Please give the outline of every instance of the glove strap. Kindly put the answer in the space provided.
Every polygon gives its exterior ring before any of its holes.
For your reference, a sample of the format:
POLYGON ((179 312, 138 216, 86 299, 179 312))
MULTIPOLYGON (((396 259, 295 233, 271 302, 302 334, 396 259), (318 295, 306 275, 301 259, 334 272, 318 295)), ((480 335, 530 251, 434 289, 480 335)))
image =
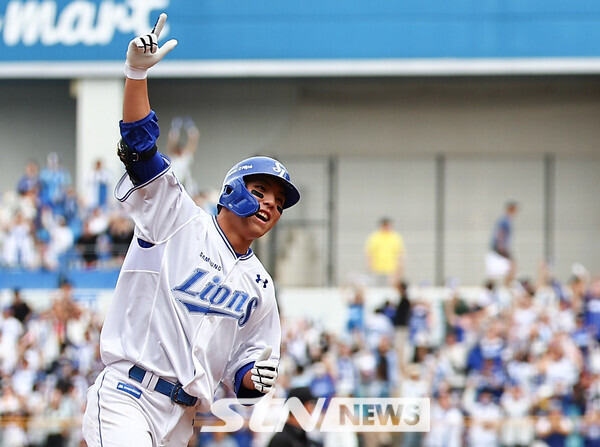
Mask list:
POLYGON ((147 69, 143 69, 135 68, 131 67, 127 62, 125 63, 124 72, 125 76, 130 79, 137 80, 141 80, 146 79, 147 75, 147 69))

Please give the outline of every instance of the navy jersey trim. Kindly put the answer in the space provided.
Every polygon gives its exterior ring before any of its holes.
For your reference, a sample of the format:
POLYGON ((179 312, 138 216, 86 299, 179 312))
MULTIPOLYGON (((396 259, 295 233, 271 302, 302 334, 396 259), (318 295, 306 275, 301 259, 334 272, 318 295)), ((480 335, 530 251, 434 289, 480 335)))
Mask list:
MULTIPOLYGON (((265 395, 254 388, 250 389, 246 388, 242 385, 243 376, 245 375, 247 371, 254 367, 255 362, 252 362, 244 366, 239 369, 235 376, 235 392, 238 399, 257 399, 265 395)), ((247 406, 252 405, 251 403, 244 403, 243 406, 247 406)))
POLYGON ((235 394, 239 396, 240 389, 243 387, 242 384, 243 378, 244 376, 247 372, 248 371, 254 367, 255 362, 251 362, 243 366, 237 371, 235 375, 234 388, 235 394))
POLYGON ((97 391, 98 412, 98 432, 100 444, 100 446, 103 446, 102 434, 101 419, 100 413, 101 409, 100 400, 100 390, 102 389, 104 380, 106 375, 106 371, 103 376, 99 387, 97 391))
POLYGON ((219 225, 216 216, 211 216, 216 229, 228 248, 232 255, 233 256, 241 261, 246 260, 252 257, 253 253, 252 249, 250 247, 245 254, 241 255, 237 254, 233 248, 231 244, 219 225))
POLYGON ((170 159, 164 154, 160 153, 163 159, 166 163, 164 170, 160 172, 155 176, 149 180, 128 190, 126 194, 121 198, 118 197, 117 192, 119 188, 128 176, 127 172, 123 175, 115 187, 114 192, 115 198, 121 202, 125 202, 131 195, 135 191, 144 187, 148 185, 160 177, 166 174, 169 169, 171 165, 170 159))

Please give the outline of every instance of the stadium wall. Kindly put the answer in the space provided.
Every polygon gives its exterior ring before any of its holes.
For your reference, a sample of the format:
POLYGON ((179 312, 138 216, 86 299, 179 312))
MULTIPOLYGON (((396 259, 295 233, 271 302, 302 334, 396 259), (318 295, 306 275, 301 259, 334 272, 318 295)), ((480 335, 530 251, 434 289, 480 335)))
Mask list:
MULTIPOLYGON (((482 282, 483 257, 493 222, 508 197, 522 201, 523 208, 516 222, 515 247, 522 274, 532 277, 544 256, 554 257, 558 274, 566 277, 573 262, 583 262, 592 272, 600 269, 597 228, 600 211, 595 204, 598 190, 599 142, 600 91, 597 77, 428 78, 196 80, 151 80, 152 101, 164 130, 175 115, 190 115, 201 129, 201 141, 193 172, 202 189, 220 186, 223 171, 240 158, 259 153, 275 155, 287 164, 303 193, 304 201, 287 213, 282 225, 278 275, 283 285, 326 285, 330 260, 335 282, 344 282, 349 275, 366 270, 361 244, 382 215, 390 215, 405 237, 408 249, 407 274, 415 282, 437 283, 453 275, 468 285, 482 282), (437 204, 439 164, 443 164, 445 175, 443 190, 444 215, 440 217, 437 204), (334 202, 328 201, 331 161, 336 167, 334 202), (444 229, 441 245, 436 228, 439 218, 444 229), (548 187, 549 160, 554 182, 548 187), (549 193, 554 207, 546 207, 549 193)), ((13 189, 27 159, 35 158, 42 165, 48 152, 57 151, 70 171, 75 174, 76 106, 68 81, 4 81, 0 81, 0 96, 8 99, 0 104, 1 150, 8 168, 0 179, 2 191, 13 189)), ((116 161, 112 145, 105 150, 107 160, 116 161)))

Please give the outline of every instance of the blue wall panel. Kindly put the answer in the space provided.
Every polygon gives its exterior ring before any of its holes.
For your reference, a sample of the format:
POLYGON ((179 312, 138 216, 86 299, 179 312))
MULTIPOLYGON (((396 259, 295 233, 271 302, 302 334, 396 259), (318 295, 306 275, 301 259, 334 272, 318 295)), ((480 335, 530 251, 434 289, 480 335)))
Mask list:
POLYGON ((578 0, 429 0, 416 1, 396 0, 330 0, 294 2, 275 0, 200 0, 194 1, 172 0, 81 0, 77 1, 55 0, 34 1, 0 0, 0 62, 47 61, 107 61, 122 60, 127 42, 137 34, 149 30, 161 10, 169 13, 170 37, 178 38, 180 45, 171 57, 182 60, 309 59, 465 58, 600 57, 600 1, 578 0))

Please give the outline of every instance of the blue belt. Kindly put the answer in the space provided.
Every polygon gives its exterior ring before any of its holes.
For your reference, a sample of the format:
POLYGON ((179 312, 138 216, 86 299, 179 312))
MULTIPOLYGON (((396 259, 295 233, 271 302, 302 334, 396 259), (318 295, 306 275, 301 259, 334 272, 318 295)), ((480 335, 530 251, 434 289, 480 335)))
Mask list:
MULTIPOLYGON (((167 396, 175 403, 187 406, 193 406, 197 403, 197 398, 188 394, 182 389, 182 385, 180 383, 174 384, 166 380, 159 378, 154 388, 155 391, 167 396)), ((141 383, 142 383, 147 372, 142 368, 136 365, 134 365, 129 371, 129 377, 141 383)))

